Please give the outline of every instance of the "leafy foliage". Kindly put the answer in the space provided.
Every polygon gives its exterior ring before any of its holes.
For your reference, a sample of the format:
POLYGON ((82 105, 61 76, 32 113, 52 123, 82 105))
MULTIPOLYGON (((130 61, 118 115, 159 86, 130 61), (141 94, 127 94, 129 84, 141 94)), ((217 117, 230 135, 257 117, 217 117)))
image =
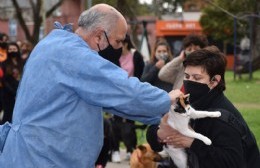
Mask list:
POLYGON ((138 0, 94 0, 93 3, 93 5, 100 3, 105 3, 110 5, 116 8, 125 16, 129 18, 136 18, 138 16, 146 14, 151 14, 150 8, 149 5, 145 4, 140 4, 138 0))
POLYGON ((234 26, 234 17, 237 17, 237 29, 238 37, 241 37, 246 34, 249 34, 248 29, 249 31, 248 17, 245 16, 248 14, 252 14, 256 13, 256 9, 255 8, 256 4, 256 0, 232 0, 228 1, 218 0, 205 0, 210 3, 209 4, 202 12, 202 16, 200 20, 200 22, 203 28, 204 33, 205 33, 211 36, 215 39, 218 40, 222 40, 228 42, 233 42, 234 26))
POLYGON ((234 80, 234 76, 233 72, 229 71, 226 72, 225 77, 226 84, 227 88, 225 92, 225 94, 238 109, 242 114, 244 118, 248 124, 251 130, 254 134, 258 144, 258 147, 260 147, 260 103, 259 105, 260 96, 259 94, 255 94, 260 91, 259 82, 260 84, 260 72, 259 70, 254 72, 253 76, 253 80, 249 80, 249 78, 248 74, 244 74, 242 78, 238 80, 234 80))
POLYGON ((167 14, 171 14, 177 11, 178 7, 184 6, 182 5, 188 0, 155 0, 155 3, 153 3, 153 11, 155 12, 156 16, 158 16, 160 19, 160 16, 167 14))

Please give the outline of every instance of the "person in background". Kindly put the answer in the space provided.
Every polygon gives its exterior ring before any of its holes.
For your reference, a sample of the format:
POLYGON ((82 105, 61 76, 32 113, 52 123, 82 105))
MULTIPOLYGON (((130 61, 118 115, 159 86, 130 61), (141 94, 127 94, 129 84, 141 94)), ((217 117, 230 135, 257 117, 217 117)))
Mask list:
POLYGON ((189 167, 198 168, 206 168, 210 167, 215 168, 229 168, 233 167, 242 168, 256 168, 260 167, 260 156, 258 147, 254 136, 240 113, 223 93, 226 88, 225 81, 226 58, 224 54, 220 52, 218 48, 214 46, 210 46, 203 49, 192 52, 183 62, 185 76, 183 81, 185 94, 190 94, 189 102, 192 107, 197 110, 208 111, 221 111, 221 117, 217 118, 205 118, 192 120, 190 125, 193 130, 211 139, 212 143, 211 145, 206 145, 200 140, 185 136, 179 133, 168 125, 167 120, 167 115, 163 116, 160 127, 156 126, 152 127, 147 133, 147 139, 153 149, 157 151, 162 149, 163 144, 161 142, 174 146, 177 148, 185 148, 188 155, 189 167))
POLYGON ((156 42, 152 52, 151 59, 145 66, 143 74, 141 78, 141 81, 150 83, 151 84, 168 92, 172 90, 172 84, 161 80, 158 78, 158 74, 161 68, 163 68, 167 62, 168 63, 171 59, 172 61, 173 56, 172 56, 170 48, 166 40, 163 40, 161 39, 156 42))
POLYGON ((195 34, 189 34, 191 35, 187 35, 183 40, 183 49, 180 54, 180 55, 176 57, 173 59, 160 69, 158 76, 160 80, 170 83, 173 85, 173 89, 179 89, 182 87, 183 83, 184 71, 183 64, 182 64, 185 58, 191 53, 196 50, 201 49, 207 46, 208 46, 208 42, 207 38, 203 35, 195 34))
POLYGON ((29 42, 26 41, 22 43, 21 46, 21 58, 24 63, 26 62, 29 57, 30 54, 32 50, 32 44, 29 42))
MULTIPOLYGON (((113 129, 113 141, 112 158, 112 162, 121 162, 120 153, 120 141, 122 141, 126 147, 126 153, 127 151, 126 160, 129 160, 132 152, 136 148, 137 144, 137 139, 135 127, 135 121, 126 119, 116 115, 114 115, 111 119, 111 121, 113 129)), ((123 69, 127 72, 129 77, 137 77, 139 80, 143 72, 144 66, 144 64, 143 57, 135 47, 132 42, 129 35, 127 33, 125 40, 123 41, 122 54, 119 60, 120 66, 123 69)))
POLYGON ((4 62, 7 58, 7 44, 8 36, 6 34, 0 33, 0 63, 4 62))
MULTIPOLYGON (((3 63, 7 58, 7 41, 8 37, 6 38, 7 35, 3 33, 0 33, 0 115, 1 117, 3 113, 2 109, 3 111, 3 82, 2 82, 4 74, 2 65, 3 63)), ((2 117, 0 118, 0 122, 1 124, 2 117)))
MULTIPOLYGON (((195 34, 191 34, 186 36, 183 40, 183 49, 180 54, 180 55, 174 58, 164 66, 161 68, 158 74, 158 78, 162 81, 166 82, 171 83, 171 87, 174 89, 181 89, 183 92, 183 85, 184 71, 183 62, 187 56, 194 51, 205 47, 208 46, 208 42, 207 38, 203 35, 195 34)), ((166 157, 165 162, 165 164, 171 164, 171 163, 170 159, 166 157)), ((148 132, 155 127, 159 126, 154 126, 148 127, 148 132)), ((162 154, 166 153, 163 150, 162 154)))
POLYGON ((5 33, 0 33, 0 37, 1 41, 0 39, 1 42, 5 42, 5 43, 9 42, 9 36, 5 33))
POLYGON ((104 113, 103 121, 104 119, 104 136, 103 145, 98 157, 95 163, 95 168, 105 168, 107 164, 111 157, 111 152, 113 137, 113 132, 111 122, 109 118, 108 119, 104 113))
POLYGON ((4 111, 2 122, 3 123, 7 122, 7 121, 11 123, 12 121, 12 117, 16 96, 16 92, 18 88, 18 85, 22 75, 23 65, 20 55, 20 51, 19 46, 14 42, 12 42, 7 44, 7 59, 4 61, 2 66, 4 74, 2 81, 3 85, 2 101, 3 105, 3 113, 4 111))
POLYGON ((17 39, 16 43, 19 47, 21 50, 22 42, 23 41, 18 40, 17 39))
POLYGON ((106 4, 98 4, 81 13, 78 22, 78 27, 74 33, 71 25, 63 25, 55 21, 56 29, 51 32, 35 46, 26 64, 16 97, 12 123, 7 122, 0 126, 0 162, 1 168, 19 167, 28 168, 42 167, 77 168, 93 168, 103 145, 103 110, 127 119, 134 120, 148 124, 154 124, 159 123, 161 116, 169 110, 171 104, 175 103, 177 97, 181 95, 181 91, 175 90, 168 93, 147 83, 143 83, 134 77, 129 77, 127 72, 112 63, 119 60, 127 30, 127 23, 123 15, 114 8, 106 4))

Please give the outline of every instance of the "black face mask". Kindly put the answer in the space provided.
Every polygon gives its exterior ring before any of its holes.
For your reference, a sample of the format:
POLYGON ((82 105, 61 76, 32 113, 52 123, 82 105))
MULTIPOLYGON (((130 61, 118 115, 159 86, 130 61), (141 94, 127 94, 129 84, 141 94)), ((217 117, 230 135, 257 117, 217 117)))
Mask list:
POLYGON ((210 89, 207 84, 196 82, 188 80, 184 80, 183 83, 184 84, 185 94, 190 94, 189 100, 191 104, 195 102, 208 93, 209 93, 210 89))
POLYGON ((114 49, 112 45, 110 43, 108 38, 106 34, 106 32, 104 32, 108 43, 109 44, 105 49, 101 50, 100 49, 99 44, 98 47, 100 51, 98 52, 100 56, 101 56, 105 59, 106 59, 111 62, 119 66, 119 59, 121 56, 122 52, 122 48, 116 49, 114 49))
POLYGON ((8 57, 15 58, 16 57, 20 57, 20 53, 18 52, 10 52, 9 54, 8 52, 8 57))

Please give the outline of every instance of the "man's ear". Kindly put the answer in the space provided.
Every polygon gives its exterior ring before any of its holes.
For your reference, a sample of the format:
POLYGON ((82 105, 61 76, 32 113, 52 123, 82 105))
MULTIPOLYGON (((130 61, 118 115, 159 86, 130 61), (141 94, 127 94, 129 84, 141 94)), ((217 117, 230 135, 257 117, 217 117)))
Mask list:
POLYGON ((89 38, 89 43, 88 43, 92 49, 96 50, 97 51, 101 50, 103 48, 102 43, 102 39, 104 35, 103 36, 104 31, 100 29, 97 29, 93 31, 89 36, 90 40, 89 38))
POLYGON ((102 38, 104 35, 104 31, 100 29, 96 29, 93 33, 94 33, 94 40, 98 45, 102 39, 102 38))

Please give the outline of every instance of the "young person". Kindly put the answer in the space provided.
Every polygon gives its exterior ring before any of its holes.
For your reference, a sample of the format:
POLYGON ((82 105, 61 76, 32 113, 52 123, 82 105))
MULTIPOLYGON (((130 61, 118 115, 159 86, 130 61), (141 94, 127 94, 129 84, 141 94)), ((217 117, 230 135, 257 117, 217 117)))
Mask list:
POLYGON ((260 159, 259 150, 255 139, 247 124, 240 113, 223 93, 226 88, 224 74, 225 76, 226 60, 224 54, 219 51, 216 47, 211 46, 200 50, 195 51, 183 61, 185 75, 183 80, 185 92, 186 94, 190 94, 190 100, 191 106, 197 110, 203 110, 212 111, 217 110, 221 112, 221 118, 209 118, 197 119, 191 122, 190 126, 194 131, 202 134, 208 137, 212 141, 212 145, 205 145, 202 141, 182 135, 167 125, 167 115, 163 118, 159 128, 155 125, 149 128, 147 135, 147 141, 151 144, 152 148, 158 150, 162 149, 162 145, 157 139, 161 139, 163 142, 176 147, 186 148, 189 156, 189 167, 202 168, 212 167, 213 168, 228 168, 232 167, 247 168, 256 168, 260 167, 260 159))
POLYGON ((162 39, 161 39, 156 42, 152 53, 150 62, 148 62, 145 66, 143 74, 141 78, 141 81, 148 82, 154 86, 155 86, 164 90, 168 92, 172 90, 172 86, 171 83, 166 82, 159 79, 158 76, 160 69, 164 67, 166 63, 172 60, 172 56, 170 48, 166 40, 162 39))
MULTIPOLYGON (((113 130, 112 156, 111 160, 113 161, 111 162, 121 162, 120 151, 120 141, 122 141, 126 147, 126 160, 130 160, 131 154, 136 147, 137 145, 137 138, 135 126, 135 121, 123 118, 119 116, 115 115, 111 118, 111 122, 113 130)), ((143 72, 144 66, 143 56, 140 53, 135 47, 129 35, 127 33, 125 40, 123 41, 122 54, 119 60, 120 66, 123 69, 127 72, 129 77, 137 77, 139 80, 143 72)))
POLYGON ((164 66, 161 68, 158 74, 159 79, 165 82, 171 83, 173 85, 173 89, 179 89, 182 87, 183 83, 184 71, 183 62, 186 57, 190 55, 189 54, 196 50, 201 49, 207 46, 208 45, 208 41, 206 37, 204 35, 194 34, 189 34, 191 35, 187 35, 183 40, 183 49, 180 54, 180 55, 174 58, 164 66))
POLYGON ((18 45, 14 42, 12 42, 7 44, 7 58, 2 64, 2 66, 4 74, 2 81, 3 85, 2 99, 3 107, 3 113, 4 111, 2 122, 3 123, 7 122, 7 121, 11 123, 12 122, 12 118, 13 112, 16 96, 16 94, 20 80, 22 76, 23 67, 24 65, 21 59, 20 49, 18 45))

